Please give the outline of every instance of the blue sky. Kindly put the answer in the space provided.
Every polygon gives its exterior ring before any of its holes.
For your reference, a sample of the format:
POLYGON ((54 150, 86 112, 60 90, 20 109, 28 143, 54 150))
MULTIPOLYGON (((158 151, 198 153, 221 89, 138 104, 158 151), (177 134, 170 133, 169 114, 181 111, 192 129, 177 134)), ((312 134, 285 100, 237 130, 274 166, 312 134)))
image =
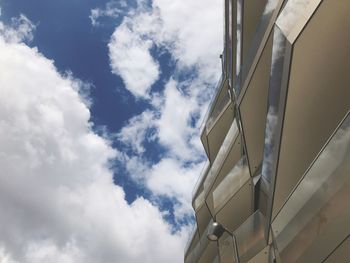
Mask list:
POLYGON ((206 159, 199 138, 199 128, 215 85, 220 75, 219 55, 222 49, 222 1, 172 1, 168 0, 102 1, 93 0, 47 1, 0 0, 0 58, 0 100, 4 102, 0 110, 0 133, 4 134, 2 151, 4 172, 0 176, 4 190, 0 197, 9 202, 0 202, 0 208, 9 215, 0 221, 0 235, 7 238, 0 239, 0 262, 137 262, 141 259, 146 262, 181 262, 183 248, 193 222, 191 207, 191 192, 206 159), (23 184, 36 194, 24 194, 23 184), (129 245, 135 242, 137 249, 131 249, 129 245), (153 240, 152 248, 147 240, 153 240))

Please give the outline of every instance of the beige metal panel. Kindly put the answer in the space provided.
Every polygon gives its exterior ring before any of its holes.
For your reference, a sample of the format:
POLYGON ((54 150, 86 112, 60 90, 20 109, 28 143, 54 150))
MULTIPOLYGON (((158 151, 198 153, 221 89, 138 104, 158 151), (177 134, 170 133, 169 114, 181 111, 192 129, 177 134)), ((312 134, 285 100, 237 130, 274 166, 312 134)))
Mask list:
POLYGON ((258 63, 255 71, 248 86, 247 90, 242 100, 240 107, 241 118, 246 145, 251 174, 254 175, 262 160, 263 156, 264 140, 267 105, 267 100, 269 83, 272 49, 272 35, 270 36, 258 63))
POLYGON ((343 121, 341 125, 313 164, 290 196, 278 215, 272 223, 272 227, 275 244, 282 262, 298 262, 302 263, 315 262, 321 262, 350 234, 350 175, 350 117, 349 116, 343 121))
POLYGON ((218 253, 218 249, 217 244, 216 242, 209 242, 206 248, 203 252, 199 260, 198 259, 198 263, 212 263, 215 259, 218 253))
POLYGON ((350 237, 348 237, 335 251, 331 254, 325 262, 326 263, 348 263, 350 259, 350 237))
POLYGON ((249 259, 248 263, 269 263, 269 253, 270 247, 268 246, 266 247, 262 250, 254 257, 250 260, 249 259))
POLYGON ((233 231, 239 227, 252 213, 252 193, 253 189, 251 180, 249 180, 227 203, 216 215, 216 221, 220 223, 225 227, 231 231, 233 231))
MULTIPOLYGON (((285 251, 281 256, 283 262, 289 263, 296 262, 301 263, 318 262, 322 262, 332 250, 334 250, 338 244, 340 237, 345 237, 349 234, 350 210, 348 205, 343 214, 339 215, 339 217, 334 217, 331 222, 324 222, 326 217, 322 218, 323 214, 321 213, 315 217, 313 221, 308 224, 305 229, 298 233, 293 242, 289 244, 285 251), (313 240, 311 239, 318 230, 317 239, 313 240), (310 246, 310 240, 314 241, 310 246)), ((336 208, 327 207, 322 210, 336 210, 336 208)), ((347 197, 350 195, 342 194, 347 197)))
POLYGON ((244 64, 248 55, 248 52, 251 45, 260 20, 266 5, 267 1, 268 0, 244 0, 243 3, 243 32, 242 39, 243 43, 242 48, 242 64, 244 64))
POLYGON ((350 80, 350 62, 349 58, 350 42, 350 20, 350 2, 326 0, 322 2, 294 45, 283 130, 278 170, 277 174, 273 212, 273 218, 281 207, 286 198, 336 127, 350 107, 350 90, 349 86, 350 80))
POLYGON ((222 114, 216 122, 213 127, 210 131, 207 137, 208 141, 209 155, 209 159, 212 164, 218 152, 232 123, 234 119, 234 111, 233 104, 231 103, 222 114))
POLYGON ((203 205, 196 213, 196 218, 199 235, 202 236, 207 227, 208 224, 211 219, 211 216, 209 211, 206 205, 203 205))

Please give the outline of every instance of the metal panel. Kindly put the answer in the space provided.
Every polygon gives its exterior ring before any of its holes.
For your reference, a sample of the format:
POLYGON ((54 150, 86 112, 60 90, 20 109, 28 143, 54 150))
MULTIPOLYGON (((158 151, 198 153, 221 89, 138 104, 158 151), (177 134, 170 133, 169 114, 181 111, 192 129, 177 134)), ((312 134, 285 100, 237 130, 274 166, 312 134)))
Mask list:
POLYGON ((228 229, 232 231, 238 228, 252 213, 252 198, 253 188, 252 184, 253 184, 251 180, 249 180, 241 188, 225 205, 216 215, 216 220, 228 229))
POLYGON ((331 254, 329 256, 324 263, 345 263, 349 262, 350 256, 350 237, 346 237, 348 238, 342 242, 338 248, 331 254))
POLYGON ((336 246, 350 234, 350 202, 349 204, 350 195, 350 116, 343 123, 306 173, 292 193, 285 204, 272 223, 272 227, 276 245, 282 262, 322 262, 336 246))
POLYGON ((197 263, 212 263, 215 259, 217 257, 218 251, 217 243, 215 242, 209 242, 209 243, 206 248, 203 252, 203 253, 197 263))
POLYGON ((262 250, 254 257, 250 260, 249 259, 248 263, 269 263, 269 253, 270 247, 266 246, 268 247, 266 247, 262 250))
POLYGON ((350 6, 348 1, 323 1, 295 43, 293 50, 287 99, 277 176, 273 214, 275 216, 286 198, 336 127, 350 107, 350 91, 349 87, 350 79, 350 62, 349 58, 350 42, 350 34, 344 33, 350 31, 350 6))

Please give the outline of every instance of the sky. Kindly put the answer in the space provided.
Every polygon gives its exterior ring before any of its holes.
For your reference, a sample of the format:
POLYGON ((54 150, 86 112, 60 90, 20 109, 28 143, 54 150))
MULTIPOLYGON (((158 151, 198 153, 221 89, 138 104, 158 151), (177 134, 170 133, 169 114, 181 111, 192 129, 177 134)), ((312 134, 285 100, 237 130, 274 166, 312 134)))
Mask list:
POLYGON ((55 262, 93 263, 100 262, 182 262, 184 248, 194 223, 191 201, 192 190, 206 162, 204 151, 199 139, 200 127, 221 72, 220 54, 223 46, 223 1, 201 0, 84 0, 0 0, 0 243, 0 263, 55 262))

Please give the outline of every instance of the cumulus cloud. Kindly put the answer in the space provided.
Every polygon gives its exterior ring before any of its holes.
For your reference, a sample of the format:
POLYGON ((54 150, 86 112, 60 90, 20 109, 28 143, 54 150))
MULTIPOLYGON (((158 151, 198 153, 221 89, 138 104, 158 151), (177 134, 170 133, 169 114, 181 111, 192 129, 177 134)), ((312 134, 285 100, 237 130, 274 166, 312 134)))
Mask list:
POLYGON ((138 183, 142 184, 156 196, 163 196, 176 199, 178 204, 175 212, 178 217, 191 215, 191 191, 204 163, 204 159, 203 150, 199 138, 199 121, 194 125, 191 123, 196 114, 201 114, 199 100, 200 88, 204 87, 195 82, 190 86, 191 92, 187 94, 179 88, 180 84, 176 81, 172 79, 165 85, 163 93, 152 96, 152 107, 137 115, 130 119, 126 126, 125 125, 115 137, 122 142, 126 147, 125 151, 119 157, 120 161, 124 164, 131 177, 138 183), (159 162, 154 163, 148 158, 145 142, 150 142, 153 144, 158 144, 165 150, 159 162))
POLYGON ((127 89, 138 99, 142 98, 149 104, 148 108, 142 113, 132 118, 116 137, 127 147, 121 156, 121 160, 131 176, 137 183, 141 183, 150 190, 156 196, 165 196, 176 200, 175 205, 175 216, 180 219, 191 214, 191 191, 204 163, 204 152, 199 139, 199 126, 206 111, 209 99, 219 78, 221 65, 219 58, 222 48, 222 7, 214 1, 207 0, 203 1, 196 0, 188 1, 184 4, 183 0, 148 1, 138 0, 136 8, 128 11, 120 24, 115 30, 108 45, 112 71, 123 79, 127 89), (165 84, 155 92, 152 88, 161 75, 157 58, 152 56, 152 49, 163 50, 169 53, 175 66, 172 76, 168 79, 161 79, 165 84), (159 161, 154 163, 145 157, 148 153, 143 143, 151 138, 154 144, 159 144, 165 151, 159 161), (189 75, 186 80, 176 78, 183 73, 189 75), (148 132, 151 128, 152 134, 148 132))
POLYGON ((126 88, 137 96, 146 94, 152 84, 156 81, 158 76, 155 72, 156 64, 155 60, 149 59, 152 57, 150 52, 151 48, 155 46, 167 49, 178 64, 178 69, 183 70, 195 67, 202 80, 208 81, 211 83, 215 82, 218 78, 220 64, 218 59, 222 48, 221 8, 216 2, 210 1, 188 1, 185 6, 181 0, 171 1, 153 1, 151 7, 144 1, 139 0, 137 8, 128 12, 124 19, 122 24, 117 27, 110 41, 109 46, 112 71, 121 76, 126 84, 126 88), (127 75, 120 68, 127 63, 131 63, 129 59, 134 49, 143 51, 141 55, 132 57, 141 65, 147 68, 147 72, 140 72, 137 66, 128 67, 127 75), (135 84, 135 76, 147 79, 146 83, 135 84), (135 92, 135 86, 132 85, 137 85, 141 92, 135 92))
POLYGON ((30 47, 19 41, 32 33, 25 25, 29 21, 22 16, 20 18, 24 25, 18 24, 17 29, 3 25, 0 35, 0 175, 0 262, 61 262, 90 263, 105 262, 181 262, 184 241, 187 228, 172 235, 170 225, 163 220, 163 213, 146 199, 139 197, 130 205, 126 202, 123 189, 113 183, 113 174, 110 168, 110 161, 119 153, 110 146, 110 142, 94 133, 91 128, 90 111, 79 94, 81 82, 70 75, 64 76, 58 73, 52 61, 48 60, 34 48, 30 47), (11 37, 5 32, 11 32, 11 37))
POLYGON ((172 48, 171 52, 175 59, 179 61, 181 67, 189 67, 196 66, 200 68, 199 72, 203 77, 208 79, 212 78, 217 79, 220 64, 218 59, 222 49, 222 8, 220 4, 214 1, 207 0, 203 1, 194 0, 186 2, 185 6, 181 0, 154 0, 152 6, 154 15, 157 14, 162 24, 162 30, 157 32, 156 41, 162 43, 172 48))
POLYGON ((178 203, 174 210, 175 216, 176 219, 180 219, 189 215, 192 209, 191 202, 191 195, 192 191, 195 181, 199 174, 204 164, 202 163, 193 164, 189 167, 183 167, 179 162, 172 158, 163 158, 160 162, 154 165, 148 170, 147 179, 146 183, 148 188, 154 193, 160 196, 165 196, 169 198, 177 198, 178 203))
POLYGON ((160 109, 160 117, 156 122, 158 129, 158 136, 160 143, 168 147, 171 154, 178 158, 187 159, 197 159, 192 154, 200 154, 198 150, 190 146, 190 139, 199 127, 192 127, 189 123, 192 113, 197 109, 198 105, 196 99, 190 96, 184 95, 178 88, 177 82, 171 79, 166 85, 164 91, 164 99, 163 104, 160 109))
POLYGON ((135 96, 138 98, 149 98, 149 92, 151 87, 160 75, 158 62, 151 56, 150 51, 153 45, 152 41, 146 39, 141 36, 134 33, 129 22, 124 21, 112 35, 110 43, 108 44, 109 48, 109 53, 112 72, 120 76, 123 80, 127 89, 135 96))

